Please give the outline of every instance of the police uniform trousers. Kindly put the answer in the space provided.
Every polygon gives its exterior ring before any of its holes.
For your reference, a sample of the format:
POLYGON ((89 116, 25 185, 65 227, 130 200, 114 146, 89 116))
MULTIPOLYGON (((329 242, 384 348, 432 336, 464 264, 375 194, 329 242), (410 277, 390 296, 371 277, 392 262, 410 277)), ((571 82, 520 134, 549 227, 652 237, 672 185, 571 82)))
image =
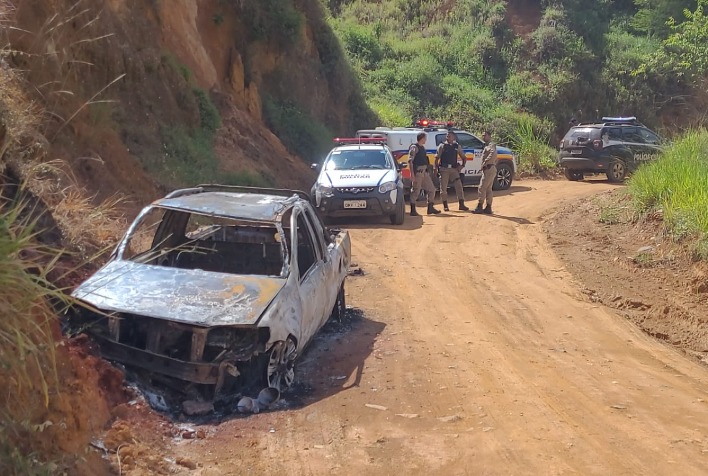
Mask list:
POLYGON ((478 189, 478 199, 480 204, 482 204, 486 201, 486 205, 491 207, 493 199, 493 189, 492 189, 497 172, 497 166, 493 165, 483 170, 481 180, 478 189))
POLYGON ((410 197, 411 203, 415 204, 420 194, 421 189, 426 191, 428 203, 434 203, 435 193, 435 188, 429 173, 428 172, 428 166, 418 166, 415 170, 415 177, 414 177, 412 189, 410 197))
POLYGON ((448 201, 448 194, 447 189, 450 184, 454 185, 455 190, 458 200, 464 200, 464 193, 462 183, 460 179, 460 174, 457 167, 451 168, 441 166, 439 169, 440 175, 440 193, 442 201, 448 201))

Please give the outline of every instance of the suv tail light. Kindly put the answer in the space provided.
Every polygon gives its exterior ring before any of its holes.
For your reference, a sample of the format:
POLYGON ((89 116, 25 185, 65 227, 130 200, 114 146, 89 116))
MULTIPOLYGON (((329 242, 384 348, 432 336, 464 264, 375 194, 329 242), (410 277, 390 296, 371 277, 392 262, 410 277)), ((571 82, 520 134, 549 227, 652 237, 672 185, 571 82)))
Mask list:
POLYGON ((560 149, 563 149, 565 145, 565 140, 561 140, 560 145, 560 149))
POLYGON ((599 139, 595 139, 597 140, 593 140, 593 148, 597 150, 599 150, 603 148, 603 141, 599 139))

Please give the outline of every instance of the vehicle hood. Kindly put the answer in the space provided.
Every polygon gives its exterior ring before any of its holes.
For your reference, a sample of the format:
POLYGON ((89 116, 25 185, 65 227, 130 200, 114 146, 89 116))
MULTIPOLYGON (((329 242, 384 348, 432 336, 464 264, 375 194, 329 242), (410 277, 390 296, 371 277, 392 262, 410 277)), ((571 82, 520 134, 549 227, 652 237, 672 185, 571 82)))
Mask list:
POLYGON ((318 179, 318 183, 322 185, 334 187, 375 187, 385 182, 396 180, 396 172, 391 169, 359 169, 355 170, 332 170, 324 171, 318 179))
POLYGON ((235 325, 254 325, 263 312, 286 283, 287 279, 263 276, 238 275, 164 267, 119 260, 109 263, 76 289, 72 296, 91 305, 100 310, 129 313, 200 326, 235 325))

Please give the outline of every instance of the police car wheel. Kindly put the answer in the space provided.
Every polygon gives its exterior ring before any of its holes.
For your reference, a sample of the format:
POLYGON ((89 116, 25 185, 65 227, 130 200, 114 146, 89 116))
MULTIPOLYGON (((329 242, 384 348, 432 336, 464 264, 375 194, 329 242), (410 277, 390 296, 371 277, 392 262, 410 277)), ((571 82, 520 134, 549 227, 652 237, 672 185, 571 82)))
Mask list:
POLYGON ((625 162, 618 158, 613 158, 610 162, 606 174, 610 182, 622 182, 626 176, 626 167, 625 162))
POLYGON ((401 225, 404 223, 405 215, 405 202, 400 199, 396 207, 396 212, 390 215, 390 220, 391 224, 396 225, 401 225))
POLYGON ((506 163, 497 164, 497 174, 494 181, 493 186, 493 190, 506 190, 510 188, 512 182, 513 176, 513 172, 510 166, 506 163))
POLYGON ((584 176, 583 172, 581 171, 564 168, 564 174, 566 178, 570 181, 578 181, 583 180, 584 176))

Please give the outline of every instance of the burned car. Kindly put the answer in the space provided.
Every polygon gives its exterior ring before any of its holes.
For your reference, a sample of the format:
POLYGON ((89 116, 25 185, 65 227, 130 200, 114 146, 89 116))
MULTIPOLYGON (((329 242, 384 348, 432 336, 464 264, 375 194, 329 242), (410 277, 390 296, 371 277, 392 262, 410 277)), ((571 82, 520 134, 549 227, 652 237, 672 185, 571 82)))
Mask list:
POLYGON ((106 264, 71 294, 83 305, 69 317, 71 326, 89 334, 99 345, 103 356, 156 383, 203 401, 241 395, 249 385, 283 390, 293 383, 295 359, 331 315, 340 315, 345 307, 344 282, 351 259, 351 245, 348 232, 324 228, 305 193, 285 190, 206 185, 175 191, 145 208, 134 221, 106 264))

